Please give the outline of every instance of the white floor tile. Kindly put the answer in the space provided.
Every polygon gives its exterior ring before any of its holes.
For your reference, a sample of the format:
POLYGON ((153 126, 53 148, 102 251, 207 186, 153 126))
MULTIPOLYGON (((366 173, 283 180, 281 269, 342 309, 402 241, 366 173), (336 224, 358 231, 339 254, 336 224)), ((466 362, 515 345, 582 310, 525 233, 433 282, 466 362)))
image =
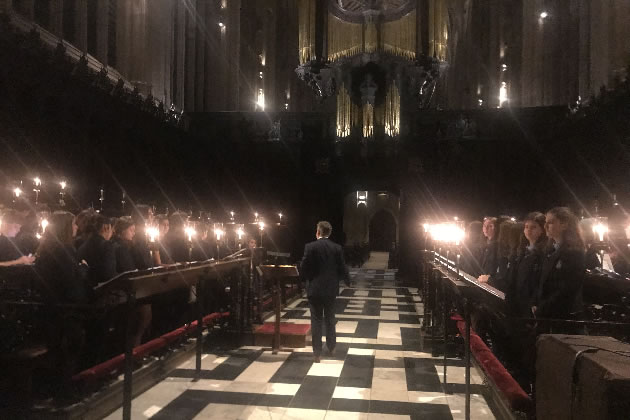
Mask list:
POLYGON ((288 408, 281 420, 323 420, 327 412, 324 410, 302 409, 298 408, 288 408))
POLYGON ((369 414, 367 413, 352 412, 338 411, 331 411, 326 412, 325 420, 367 420, 369 414))
POLYGON ((241 416, 248 406, 228 404, 209 404, 194 417, 195 420, 207 419, 216 420, 236 420, 242 418, 241 416))
POLYGON ((349 355, 360 355, 371 356, 375 355, 375 350, 370 349, 350 348, 349 347, 348 354, 349 355))
POLYGON ((446 404, 448 404, 447 398, 447 394, 439 392, 428 392, 412 391, 408 391, 408 396, 409 402, 416 403, 446 404))
POLYGON ((358 325, 358 321, 343 321, 339 320, 336 325, 336 332, 339 333, 350 334, 354 334, 358 325))
POLYGON ((332 398, 356 399, 369 400, 370 398, 371 388, 343 387, 337 386, 334 391, 332 398))
POLYGON ((288 408, 284 407, 267 407, 249 406, 240 414, 239 420, 280 420, 285 414, 288 408))
POLYGON ((153 405, 143 412, 143 414, 146 418, 150 418, 154 415, 158 413, 162 408, 161 406, 153 405))
POLYGON ((322 359, 321 363, 314 363, 306 375, 316 376, 320 376, 339 377, 343 368, 344 360, 338 360, 322 359))
POLYGON ((410 416, 406 415, 395 415, 389 414, 373 413, 369 413, 368 416, 368 420, 410 420, 410 416))
POLYGON ((408 402, 407 390, 397 389, 385 389, 377 388, 379 389, 373 387, 371 391, 370 398, 372 400, 387 401, 408 402))
POLYGON ((274 395, 296 395, 297 392, 301 384, 296 384, 274 383, 268 383, 265 389, 264 393, 274 395))
POLYGON ((268 351, 265 351, 238 376, 235 380, 235 382, 243 381, 244 382, 260 382, 267 383, 273 376, 286 360, 291 353, 285 352, 280 352, 275 355, 268 351))

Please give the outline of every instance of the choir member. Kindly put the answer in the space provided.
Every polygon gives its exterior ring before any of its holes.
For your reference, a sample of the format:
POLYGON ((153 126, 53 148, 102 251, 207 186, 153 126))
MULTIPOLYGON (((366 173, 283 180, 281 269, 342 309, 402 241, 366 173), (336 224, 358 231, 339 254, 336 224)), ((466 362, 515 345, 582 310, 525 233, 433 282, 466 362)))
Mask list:
POLYGON ((527 215, 525 219, 523 228, 524 240, 514 265, 513 275, 506 290, 506 305, 508 313, 514 316, 527 318, 532 316, 532 308, 536 301, 539 280, 541 272, 547 238, 545 231, 545 215, 539 212, 532 212, 527 215))
POLYGON ((73 245, 73 241, 77 230, 76 220, 73 214, 65 211, 57 211, 52 215, 42 241, 38 249, 35 267, 41 279, 44 293, 53 300, 62 303, 85 303, 89 301, 91 293, 86 281, 87 273, 87 267, 84 262, 80 263, 73 245))
POLYGON ((567 207, 557 207, 547 211, 545 227, 547 235, 552 241, 552 247, 544 260, 540 279, 537 303, 533 310, 536 317, 541 318, 574 318, 583 310, 582 302, 583 277, 585 269, 585 249, 577 218, 567 207))
POLYGON ((133 241, 135 234, 135 225, 130 217, 122 217, 117 219, 114 225, 114 236, 113 240, 116 262, 116 272, 121 273, 138 269, 137 268, 133 256, 133 241))
POLYGON ((462 264, 463 270, 476 278, 481 275, 481 263, 484 247, 483 224, 479 221, 474 221, 469 224, 467 231, 467 235, 465 243, 464 242, 462 264))
POLYGON ((91 286, 93 287, 110 279, 116 276, 116 257, 113 243, 110 240, 113 234, 111 220, 103 215, 98 214, 93 217, 91 231, 77 252, 79 260, 86 260, 88 267, 88 278, 91 286))
POLYGON ((0 219, 0 267, 27 264, 32 264, 35 258, 30 255, 23 255, 20 249, 16 236, 20 230, 22 222, 20 216, 16 211, 10 209, 5 211, 0 219))
POLYGON ((79 249, 83 243, 87 238, 92 230, 92 220, 97 213, 91 208, 80 211, 76 217, 77 231, 74 241, 74 245, 75 249, 79 249))
MULTIPOLYGON (((175 212, 170 216, 169 221, 170 227, 164 241, 164 247, 171 263, 185 262, 190 260, 190 245, 185 230, 188 215, 183 212, 175 212)), ((162 262, 165 263, 164 258, 162 258, 162 262)))
POLYGON ((497 256, 498 250, 498 243, 497 239, 498 229, 498 219, 495 217, 486 217, 484 220, 482 230, 485 237, 486 241, 483 251, 481 262, 481 274, 478 278, 480 282, 487 282, 490 275, 496 272, 498 264, 497 256))

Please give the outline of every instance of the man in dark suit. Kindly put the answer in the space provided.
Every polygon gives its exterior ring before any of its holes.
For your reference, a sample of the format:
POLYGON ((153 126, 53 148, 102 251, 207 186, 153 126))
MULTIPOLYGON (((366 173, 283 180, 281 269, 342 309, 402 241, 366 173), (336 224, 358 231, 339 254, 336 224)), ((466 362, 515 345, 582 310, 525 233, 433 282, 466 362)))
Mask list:
POLYGON ((328 239, 332 231, 331 223, 325 221, 321 221, 317 224, 316 241, 306 244, 304 254, 300 268, 300 274, 303 280, 308 281, 307 293, 311 314, 311 323, 312 343, 315 361, 319 363, 322 350, 322 326, 324 319, 326 326, 326 342, 328 350, 332 356, 336 344, 335 317, 335 301, 339 291, 339 281, 343 278, 345 285, 350 286, 349 272, 345 264, 342 247, 328 239))

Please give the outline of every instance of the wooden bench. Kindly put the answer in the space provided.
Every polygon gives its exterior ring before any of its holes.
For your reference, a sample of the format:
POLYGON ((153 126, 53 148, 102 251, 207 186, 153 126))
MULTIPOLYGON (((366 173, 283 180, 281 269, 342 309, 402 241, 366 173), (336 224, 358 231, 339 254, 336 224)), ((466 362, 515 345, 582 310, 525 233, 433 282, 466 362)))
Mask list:
POLYGON ((12 395, 12 401, 19 403, 25 403, 31 400, 32 393, 33 371, 43 363, 44 358, 48 353, 48 348, 43 345, 32 345, 18 350, 14 352, 0 355, 0 365, 8 384, 9 388, 3 392, 12 395))

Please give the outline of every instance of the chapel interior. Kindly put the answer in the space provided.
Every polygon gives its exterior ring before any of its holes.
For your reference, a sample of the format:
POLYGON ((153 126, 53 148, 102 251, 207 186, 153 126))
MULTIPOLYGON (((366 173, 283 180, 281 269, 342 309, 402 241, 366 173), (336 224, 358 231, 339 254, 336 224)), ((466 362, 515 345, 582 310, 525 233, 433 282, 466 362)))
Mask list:
POLYGON ((499 419, 623 419, 630 408, 630 209, 630 8, 629 0, 0 0, 0 372, 0 418, 15 419, 499 419), (313 313, 300 263, 322 220, 332 224, 330 239, 342 247, 350 281, 336 296, 336 348, 320 361, 313 349, 313 313), (540 247, 528 298, 516 293, 525 257, 540 247), (574 260, 553 260, 555 252, 579 236, 580 266, 564 278, 574 260), (124 265, 121 255, 131 243, 146 255, 145 264, 124 265), (93 235, 116 257, 94 256, 82 247, 93 235), (526 230, 535 222, 547 242, 536 245, 526 230), (81 298, 70 297, 72 275, 87 289, 81 298), (95 278, 103 260, 112 264, 105 278, 95 278), (554 231, 553 222, 576 234, 575 238, 554 231), (60 259, 72 257, 71 272, 61 270, 60 259), (63 239, 62 221, 69 233, 76 224, 79 234, 63 239), (45 254, 69 246, 45 265, 45 254), (556 299, 548 312, 538 311, 548 299, 556 299))

